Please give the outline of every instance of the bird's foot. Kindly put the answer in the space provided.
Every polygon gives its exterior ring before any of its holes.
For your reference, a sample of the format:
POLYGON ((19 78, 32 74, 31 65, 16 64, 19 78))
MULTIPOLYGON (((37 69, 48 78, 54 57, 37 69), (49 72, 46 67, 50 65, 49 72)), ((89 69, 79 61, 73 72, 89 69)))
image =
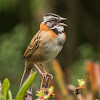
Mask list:
POLYGON ((44 72, 43 73, 35 63, 34 65, 38 70, 42 77, 41 80, 41 85, 40 90, 42 90, 46 92, 44 93, 48 92, 48 88, 50 87, 50 83, 53 78, 53 75, 48 73, 44 68, 45 67, 41 66, 42 67, 44 72))
POLYGON ((44 68, 42 65, 43 64, 40 64, 44 72, 41 71, 39 67, 35 64, 34 65, 42 76, 42 77, 46 77, 44 78, 49 77, 51 79, 53 79, 53 75, 48 73, 44 68))
POLYGON ((41 78, 48 79, 52 80, 53 79, 53 75, 48 73, 44 68, 42 65, 41 65, 44 71, 44 72, 41 71, 39 67, 35 64, 34 65, 37 69, 41 75, 43 77, 41 78))
POLYGON ((45 91, 43 92, 48 93, 48 89, 50 86, 51 80, 53 79, 53 75, 48 73, 48 72, 40 74, 42 75, 41 81, 41 85, 40 90, 45 91))
POLYGON ((49 72, 46 72, 41 74, 43 78, 45 78, 48 79, 46 78, 53 79, 53 75, 48 73, 49 72))

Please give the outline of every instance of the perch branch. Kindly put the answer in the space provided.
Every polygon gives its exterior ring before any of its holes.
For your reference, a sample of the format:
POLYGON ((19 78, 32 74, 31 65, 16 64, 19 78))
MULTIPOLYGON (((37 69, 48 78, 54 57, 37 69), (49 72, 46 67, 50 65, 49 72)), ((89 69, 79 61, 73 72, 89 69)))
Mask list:
POLYGON ((37 97, 39 98, 35 100, 47 100, 45 98, 45 96, 49 96, 48 97, 52 95, 52 93, 49 93, 48 90, 50 86, 50 83, 53 78, 52 74, 47 73, 43 73, 42 75, 41 84, 40 91, 43 91, 45 95, 44 96, 44 97, 40 98, 42 97, 37 97))

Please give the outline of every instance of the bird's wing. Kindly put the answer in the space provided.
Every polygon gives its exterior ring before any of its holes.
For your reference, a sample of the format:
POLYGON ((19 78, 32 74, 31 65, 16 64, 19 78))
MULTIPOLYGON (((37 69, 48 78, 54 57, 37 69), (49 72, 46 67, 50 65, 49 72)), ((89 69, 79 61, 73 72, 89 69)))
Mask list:
POLYGON ((30 57, 35 51, 39 46, 39 40, 40 36, 39 38, 40 30, 32 39, 25 52, 23 58, 26 59, 30 57))

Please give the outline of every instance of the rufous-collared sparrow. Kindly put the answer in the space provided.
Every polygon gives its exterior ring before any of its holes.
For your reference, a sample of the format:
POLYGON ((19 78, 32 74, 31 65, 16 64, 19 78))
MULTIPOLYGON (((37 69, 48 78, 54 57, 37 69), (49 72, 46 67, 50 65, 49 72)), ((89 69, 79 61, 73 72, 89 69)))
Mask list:
MULTIPOLYGON (((66 18, 61 17, 58 15, 52 13, 48 13, 43 17, 43 21, 40 25, 40 30, 35 34, 27 48, 24 54, 25 66, 25 68, 23 76, 21 82, 21 86, 26 79, 27 79, 30 74, 32 70, 33 64, 36 68, 38 66, 35 64, 40 64, 42 66, 43 63, 46 63, 50 61, 58 55, 58 54, 61 50, 65 41, 66 37, 66 35, 64 31, 64 26, 68 26, 65 24, 60 22, 63 20, 66 20, 66 18)), ((46 72, 45 69, 44 71, 46 72)))

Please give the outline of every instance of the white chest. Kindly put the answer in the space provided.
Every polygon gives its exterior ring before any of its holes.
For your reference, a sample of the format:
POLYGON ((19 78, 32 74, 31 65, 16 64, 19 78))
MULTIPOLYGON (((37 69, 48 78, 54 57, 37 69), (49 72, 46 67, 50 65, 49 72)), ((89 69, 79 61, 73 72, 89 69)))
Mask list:
POLYGON ((52 60, 54 58, 58 55, 62 48, 65 41, 64 34, 64 33, 60 34, 59 34, 56 39, 49 40, 49 42, 44 45, 48 52, 48 54, 46 54, 48 61, 52 60))

